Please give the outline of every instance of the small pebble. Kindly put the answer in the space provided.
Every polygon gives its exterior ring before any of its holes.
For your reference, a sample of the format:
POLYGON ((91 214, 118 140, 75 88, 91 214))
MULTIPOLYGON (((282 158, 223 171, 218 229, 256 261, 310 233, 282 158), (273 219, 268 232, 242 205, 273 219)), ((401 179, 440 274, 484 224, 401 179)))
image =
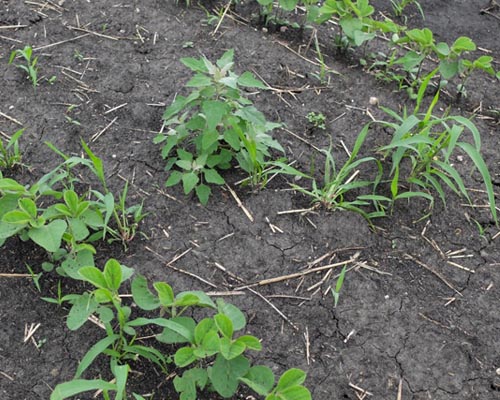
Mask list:
POLYGON ((379 103, 379 99, 376 97, 372 96, 371 98, 370 96, 369 103, 371 105, 378 105, 379 103))

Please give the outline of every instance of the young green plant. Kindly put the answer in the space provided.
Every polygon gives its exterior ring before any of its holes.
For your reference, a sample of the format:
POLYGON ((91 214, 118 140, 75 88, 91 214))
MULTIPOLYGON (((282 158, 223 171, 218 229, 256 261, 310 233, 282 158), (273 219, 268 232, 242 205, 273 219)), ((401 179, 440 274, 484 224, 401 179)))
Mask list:
POLYGON ((31 82, 35 90, 38 85, 38 67, 37 63, 38 61, 38 57, 32 57, 33 50, 31 46, 25 46, 24 49, 17 49, 11 52, 9 60, 9 64, 12 64, 26 72, 28 78, 31 82), (24 63, 20 62, 14 62, 19 59, 23 59, 24 63))
POLYGON ((234 50, 227 50, 215 64, 204 58, 183 58, 180 62, 196 73, 185 85, 193 91, 186 97, 179 95, 166 110, 163 116, 166 132, 159 133, 153 142, 162 145, 162 155, 167 161, 166 171, 171 171, 166 183, 167 188, 182 183, 185 195, 195 191, 201 203, 206 204, 211 193, 210 184, 222 185, 226 182, 219 172, 229 168, 233 159, 249 176, 252 184, 258 184, 266 161, 271 157, 271 148, 283 153, 283 147, 267 133, 280 126, 280 124, 268 122, 263 114, 254 107, 249 99, 245 96, 242 88, 265 89, 267 88, 249 72, 238 75, 232 71, 234 54, 234 50))

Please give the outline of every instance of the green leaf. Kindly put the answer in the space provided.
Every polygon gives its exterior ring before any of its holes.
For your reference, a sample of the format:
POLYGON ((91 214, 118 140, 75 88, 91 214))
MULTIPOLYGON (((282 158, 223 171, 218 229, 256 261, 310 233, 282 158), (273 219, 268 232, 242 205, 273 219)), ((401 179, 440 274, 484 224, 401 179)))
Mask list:
POLYGON ((251 367, 245 376, 239 379, 243 382, 258 394, 262 396, 268 395, 274 385, 275 378, 273 373, 271 369, 265 366, 258 365, 251 367))
POLYGON ((210 318, 203 318, 196 326, 194 332, 194 342, 198 345, 202 343, 203 339, 208 332, 216 329, 215 322, 210 318))
POLYGON ((137 275, 133 280, 131 286, 132 294, 134 302, 142 309, 147 311, 156 309, 160 306, 160 302, 159 298, 154 295, 149 289, 147 279, 141 275, 137 275))
POLYGON ((279 0, 279 2, 280 8, 281 8, 286 11, 293 11, 297 5, 298 4, 298 0, 279 0))
POLYGON ((30 215, 32 219, 36 219, 37 215, 37 207, 35 203, 32 199, 27 198, 23 198, 19 200, 19 207, 25 212, 29 215, 30 215))
POLYGON ((490 173, 486 164, 477 149, 468 143, 460 142, 456 144, 464 150, 474 163, 476 167, 479 171, 481 175, 487 192, 488 198, 491 214, 495 223, 498 223, 497 213, 495 199, 495 195, 493 187, 490 173))
POLYGON ((193 368, 183 373, 182 377, 178 376, 174 377, 174 386, 176 391, 181 394, 180 400, 196 400, 196 390, 197 386, 201 391, 205 388, 208 380, 208 376, 206 370, 199 368, 193 368))
POLYGON ((166 307, 167 307, 171 306, 174 301, 174 294, 173 290, 170 285, 164 282, 154 282, 153 285, 158 295, 158 296, 161 306, 166 307))
POLYGON ((92 266, 86 266, 80 268, 78 272, 81 277, 86 281, 99 288, 103 289, 107 289, 107 282, 105 278, 103 273, 97 268, 92 266))
POLYGON ((458 61, 454 60, 447 60, 445 59, 440 62, 439 66, 439 70, 443 79, 449 80, 458 74, 459 70, 459 65, 458 61))
POLYGON ((83 373, 92 363, 97 357, 112 345, 121 337, 116 334, 105 337, 93 345, 84 356, 79 364, 75 373, 75 379, 78 379, 83 373))
POLYGON ((311 395, 308 389, 302 386, 294 386, 287 389, 283 390, 279 392, 278 396, 280 400, 311 400, 311 395))
POLYGON ((167 187, 170 187, 175 185, 179 183, 181 180, 183 175, 182 172, 178 171, 172 171, 169 176, 169 177, 165 183, 166 188, 167 187))
POLYGON ((207 73, 208 71, 203 60, 201 59, 197 59, 189 57, 185 58, 181 58, 180 61, 187 67, 192 70, 196 72, 207 73))
POLYGON ((133 327, 138 326, 151 325, 151 324, 160 326, 166 328, 168 328, 182 336, 190 343, 193 343, 194 337, 194 332, 183 325, 172 320, 167 319, 163 318, 151 318, 153 319, 145 318, 138 318, 129 322, 128 325, 133 327))
POLYGON ((201 184, 197 186, 196 185, 195 190, 196 194, 202 205, 206 205, 208 202, 209 197, 211 193, 211 191, 210 187, 204 184, 201 184))
POLYGON ((257 88, 261 89, 266 90, 268 89, 266 85, 263 84, 260 80, 256 79, 254 75, 251 72, 247 71, 238 77, 237 81, 238 85, 245 87, 253 88, 257 88))
POLYGON ((293 386, 300 385, 305 381, 306 377, 306 373, 299 369, 293 368, 286 371, 280 378, 277 385, 276 390, 280 391, 293 386))
MULTIPOLYGON (((27 212, 20 210, 14 210, 8 212, 3 215, 2 222, 4 222, 8 224, 25 225, 29 223, 32 219, 32 218, 27 212)), ((22 226, 19 228, 22 229, 22 226)))
POLYGON ((263 126, 266 124, 266 120, 264 114, 258 110, 253 106, 247 106, 235 112, 234 115, 241 117, 242 119, 251 123, 258 126, 263 126))
POLYGON ((182 178, 184 193, 188 195, 199 182, 199 178, 196 173, 192 172, 182 174, 182 178))
POLYGON ((229 111, 227 103, 220 101, 212 100, 208 100, 203 102, 201 107, 202 111, 205 116, 207 123, 207 129, 212 132, 222 120, 222 119, 229 111))
POLYGON ((179 349, 175 353, 174 357, 174 361, 177 366, 182 368, 187 366, 194 362, 197 359, 193 352, 193 349, 190 347, 183 347, 179 349))
POLYGON ((232 322, 230 318, 223 314, 218 314, 214 316, 214 320, 216 325, 219 330, 226 338, 231 339, 233 334, 233 326, 232 322))
POLYGON ((83 392, 101 390, 116 390, 116 385, 107 382, 103 380, 91 380, 75 379, 70 381, 59 384, 56 386, 50 397, 50 400, 63 400, 83 392))
POLYGON ((219 139, 219 133, 215 130, 214 130, 207 132, 203 133, 202 138, 201 136, 202 149, 205 151, 209 150, 211 146, 213 146, 219 139))
MULTIPOLYGON (((165 327, 162 333, 156 337, 159 342, 170 344, 176 344, 189 342, 189 340, 184 336, 178 333, 174 330, 168 327, 165 327)), ((195 333, 196 322, 190 317, 174 317, 168 320, 179 325, 183 326, 187 331, 195 333)))
POLYGON ((219 185, 223 185, 225 182, 224 178, 214 169, 203 169, 204 177, 207 183, 211 183, 219 185))
POLYGON ((452 51, 458 53, 460 53, 464 51, 472 51, 476 50, 476 46, 474 42, 468 37, 463 36, 456 39, 452 46, 452 51))
POLYGON ((256 337, 249 335, 244 335, 236 339, 236 343, 237 342, 244 344, 248 349, 259 351, 262 350, 262 345, 260 341, 256 337))
POLYGON ((196 299, 195 303, 191 303, 191 305, 196 305, 202 307, 208 307, 213 309, 217 308, 215 304, 212 300, 207 294, 202 291, 184 291, 177 294, 176 299, 176 303, 180 303, 183 298, 189 296, 193 297, 193 295, 196 299))
POLYGON ((61 243, 62 237, 65 232, 67 228, 67 223, 62 220, 54 220, 48 224, 40 227, 30 229, 28 232, 28 236, 37 244, 42 247, 49 252, 54 253, 61 247, 61 243))
POLYGON ((212 79, 209 77, 205 75, 201 74, 196 74, 186 83, 186 87, 204 87, 212 85, 212 79))
POLYGON ((108 288, 112 290, 117 291, 121 285, 122 279, 122 269, 120 264, 116 259, 111 259, 106 262, 104 270, 104 277, 106 281, 108 288))
POLYGON ((235 306, 231 304, 226 303, 222 300, 218 300, 217 305, 219 312, 227 316, 231 320, 234 331, 242 330, 246 325, 246 319, 243 313, 235 306))
POLYGON ((126 391, 126 386, 128 375, 130 369, 129 365, 125 364, 126 365, 116 365, 113 370, 113 373, 116 379, 116 395, 115 400, 124 400, 124 395, 126 391))
POLYGON ((238 341, 232 342, 229 338, 223 337, 225 338, 220 339, 220 353, 225 359, 229 360, 233 359, 241 354, 245 351, 246 347, 243 343, 237 342, 238 341))
POLYGON ((239 379, 245 375, 248 372, 250 365, 249 361, 243 356, 239 356, 231 360, 226 360, 222 355, 218 354, 215 361, 214 365, 208 369, 208 376, 213 386, 217 393, 224 397, 232 397, 236 392, 238 387, 239 379))
POLYGON ((218 67, 222 69, 226 67, 228 65, 233 62, 234 58, 234 49, 230 49, 226 51, 216 63, 218 67))
POLYGON ((87 320, 90 315, 97 310, 98 305, 92 297, 88 293, 80 296, 74 301, 69 313, 66 321, 67 327, 71 330, 76 330, 80 328, 87 320))

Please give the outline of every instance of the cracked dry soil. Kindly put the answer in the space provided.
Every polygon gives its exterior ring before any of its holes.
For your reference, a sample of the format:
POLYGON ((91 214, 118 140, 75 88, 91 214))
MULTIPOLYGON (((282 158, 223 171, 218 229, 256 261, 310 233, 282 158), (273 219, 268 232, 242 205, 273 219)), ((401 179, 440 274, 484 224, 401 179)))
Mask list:
MULTIPOLYGON (((314 399, 488 400, 500 398, 500 291, 500 237, 485 208, 468 208, 450 193, 446 209, 439 203, 430 218, 420 220, 423 210, 418 203, 399 204, 389 218, 375 221, 376 229, 371 231, 364 219, 352 213, 319 211, 305 215, 279 213, 310 206, 307 200, 287 189, 289 184, 280 176, 258 193, 236 186, 238 195, 255 220, 251 223, 226 189, 218 188, 206 208, 199 205, 194 198, 185 198, 179 188, 164 190, 164 162, 152 139, 161 127, 161 114, 190 77, 178 58, 203 54, 214 60, 230 47, 236 50, 236 71, 254 70, 273 87, 301 88, 318 86, 315 66, 288 50, 308 40, 290 32, 273 35, 226 17, 216 35, 203 21, 206 15, 200 7, 185 8, 165 0, 123 1, 67 0, 43 9, 38 3, 18 0, 0 1, 0 26, 22 24, 23 28, 0 31, 0 111, 20 121, 27 129, 20 143, 29 168, 12 172, 12 177, 29 184, 59 163, 43 142, 50 141, 67 154, 80 154, 79 139, 83 138, 104 161, 112 189, 121 190, 123 178, 131 180, 131 201, 143 201, 148 215, 140 229, 146 235, 132 242, 127 252, 104 244, 97 254, 100 266, 112 255, 153 280, 166 280, 176 291, 194 289, 225 291, 265 279, 296 272, 320 259, 315 266, 346 260, 358 252, 360 264, 348 272, 337 309, 326 289, 334 283, 337 270, 253 288, 289 318, 286 322, 261 296, 247 290, 228 299, 242 309, 249 319, 248 332, 262 338, 264 350, 252 356, 255 362, 272 366, 278 374, 291 367, 303 368, 314 399), (11 50, 29 44, 36 48, 42 75, 58 77, 53 85, 43 82, 35 93, 20 71, 6 65, 11 50), (166 267, 165 262, 188 249, 192 249, 174 265, 208 280, 213 287, 166 267), (486 228, 481 236, 472 217, 486 228), (90 138, 109 126, 96 141, 90 138), (71 124, 65 116, 79 121, 82 125, 71 124)), ((65 328, 66 309, 43 302, 29 278, 0 278, 0 399, 13 400, 47 399, 54 385, 71 378, 82 355, 103 333, 90 323, 75 333, 65 328), (25 326, 41 323, 32 340, 23 343, 25 326)), ((350 149, 361 126, 370 120, 365 112, 370 96, 377 96, 381 104, 396 109, 409 101, 356 66, 355 59, 325 50, 326 62, 341 74, 332 76, 330 87, 318 94, 313 90, 299 90, 293 97, 269 92, 249 95, 270 120, 284 121, 289 129, 319 147, 328 147, 331 135, 338 158, 344 158, 340 140, 350 149), (323 112, 327 118, 327 134, 309 131, 305 117, 309 111, 323 112)), ((481 14, 490 1, 420 1, 426 20, 410 7, 407 25, 414 27, 429 26, 440 40, 450 41, 465 34, 499 60, 499 8, 481 14)), ((452 111, 468 117, 480 105, 480 112, 498 109, 499 84, 481 73, 468 86, 469 97, 457 105, 443 98, 440 108, 452 107, 452 111)), ((0 273, 25 273, 25 263, 38 270, 44 254, 27 244, 12 239, 1 250, 0 273)), ((175 399, 170 382, 146 364, 138 364, 131 376, 131 388, 141 393, 154 393, 154 399, 175 399)), ((499 124, 494 118, 475 120, 483 136, 483 154, 491 172, 497 193, 500 189, 499 124)), ((275 135, 298 166, 308 169, 315 150, 281 129, 275 135)), ((455 160, 466 176, 468 188, 482 189, 468 161, 455 160)), ((44 275, 42 282, 43 295, 55 295, 58 278, 44 275)), ((19 126, 0 116, 0 131, 12 134, 19 126)), ((374 130, 368 148, 386 139, 383 131, 374 130)), ((379 11, 390 13, 389 1, 373 1, 379 11)), ((473 192, 474 204, 485 204, 486 196, 481 191, 473 192)), ((231 185, 242 177, 237 170, 224 176, 231 185)), ((63 282, 65 294, 79 290, 74 283, 63 282)), ((88 376, 99 375, 99 364, 88 376)), ((252 398, 244 391, 235 398, 252 398)), ((372 115, 383 115, 372 106, 372 115)))

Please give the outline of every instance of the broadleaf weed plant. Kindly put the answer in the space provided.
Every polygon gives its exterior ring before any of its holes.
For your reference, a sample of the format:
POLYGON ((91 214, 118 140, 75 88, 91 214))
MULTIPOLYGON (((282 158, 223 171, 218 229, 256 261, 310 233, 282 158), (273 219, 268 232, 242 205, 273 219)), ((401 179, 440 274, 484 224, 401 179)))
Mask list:
POLYGON ((282 125, 267 121, 264 115, 253 106, 251 101, 245 96, 242 88, 265 89, 267 88, 249 72, 238 75, 232 71, 234 54, 234 50, 229 50, 214 64, 206 58, 183 58, 180 62, 196 73, 185 85, 193 90, 187 97, 179 95, 163 114, 165 131, 157 135, 153 142, 162 145, 162 155, 167 161, 166 170, 171 171, 166 183, 167 187, 182 183, 185 195, 194 190, 201 204, 206 204, 211 193, 210 184, 222 185, 226 182, 219 172, 229 168, 233 159, 249 176, 252 184, 258 185, 266 161, 271 158, 271 149, 284 153, 280 144, 267 133, 282 125))
MULTIPOLYGON (((98 315, 106 330, 106 336, 91 347, 79 363, 73 380, 57 385, 50 400, 60 400, 89 390, 102 389, 107 397, 112 390, 116 392, 116 398, 126 399, 126 380, 133 361, 143 358, 155 364, 166 374, 171 363, 179 372, 173 382, 175 389, 183 400, 196 400, 198 391, 206 389, 227 398, 234 395, 242 382, 258 394, 269 400, 311 400, 310 392, 302 385, 306 376, 304 372, 293 368, 285 372, 276 385, 274 374, 270 368, 260 365, 252 366, 245 352, 249 350, 260 351, 262 346, 258 338, 250 335, 234 335, 246 327, 246 318, 238 308, 221 300, 214 301, 202 291, 188 291, 175 294, 171 286, 164 282, 153 282, 154 293, 150 289, 145 276, 137 275, 131 283, 133 301, 141 312, 158 312, 159 316, 150 318, 140 317, 132 319, 132 308, 124 304, 119 292, 121 285, 133 275, 133 269, 121 265, 115 260, 109 259, 102 271, 95 267, 82 267, 79 272, 81 278, 93 286, 94 290, 78 295, 67 295, 64 300, 72 304, 66 323, 71 330, 78 330, 92 314, 98 315), (100 354, 108 357, 114 380, 110 382, 101 379, 87 380, 81 378, 83 374, 100 354), (163 354, 153 345, 138 344, 138 330, 146 327, 155 330, 155 342, 177 345, 177 350, 171 354, 163 354), (197 309, 211 310, 212 314, 197 321, 187 313, 197 309)), ((133 394, 136 399, 141 397, 137 394, 133 394)))
POLYGON ((436 192, 444 204, 446 204, 446 194, 444 188, 447 187, 460 196, 465 197, 470 203, 470 197, 459 171, 455 167, 451 159, 458 149, 468 156, 481 175, 489 201, 491 214, 494 221, 498 224, 495 202, 495 197, 490 173, 481 155, 481 137, 479 131, 472 121, 464 117, 450 115, 446 112, 441 116, 434 115, 433 111, 438 101, 440 92, 438 90, 427 110, 423 113, 419 111, 427 87, 433 75, 437 73, 438 68, 426 76, 418 92, 416 107, 410 115, 405 109, 402 116, 387 108, 381 108, 396 122, 379 121, 379 123, 393 131, 391 142, 379 149, 385 156, 390 158, 392 162, 390 173, 391 179, 391 190, 393 201, 398 199, 416 197, 423 197, 433 203, 432 191, 436 192), (459 140, 466 130, 472 135, 473 144, 459 140), (418 189, 401 192, 402 182, 405 182, 418 189))
POLYGON ((9 60, 9 64, 12 64, 26 72, 28 78, 32 84, 35 90, 38 85, 39 81, 38 76, 38 57, 32 57, 33 50, 31 46, 26 46, 22 49, 17 49, 12 51, 9 60), (24 63, 15 61, 19 59, 23 59, 24 63))

